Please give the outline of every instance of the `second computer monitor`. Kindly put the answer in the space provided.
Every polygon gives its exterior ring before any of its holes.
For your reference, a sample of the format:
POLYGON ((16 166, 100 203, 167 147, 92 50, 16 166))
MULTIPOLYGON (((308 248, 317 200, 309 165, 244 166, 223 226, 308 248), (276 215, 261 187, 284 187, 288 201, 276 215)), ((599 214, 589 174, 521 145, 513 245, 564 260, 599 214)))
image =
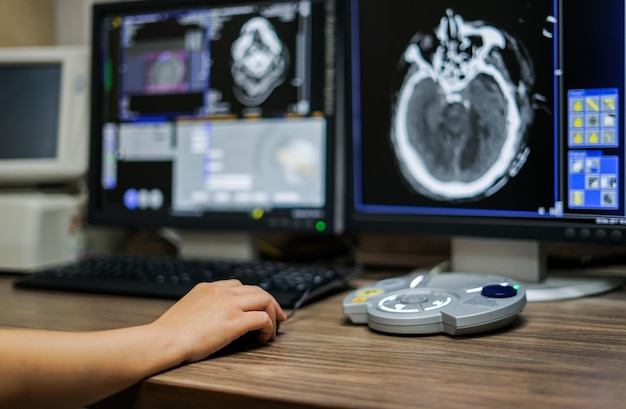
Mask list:
POLYGON ((321 233, 336 231, 339 227, 335 191, 334 78, 333 29, 333 11, 324 0, 218 1, 156 1, 96 4, 94 10, 90 219, 95 224, 184 227, 249 231, 283 231, 321 233))
POLYGON ((84 177, 87 169, 88 119, 88 73, 89 57, 87 48, 78 46, 44 46, 38 47, 6 47, 0 49, 0 188, 34 189, 47 185, 74 185, 84 177))

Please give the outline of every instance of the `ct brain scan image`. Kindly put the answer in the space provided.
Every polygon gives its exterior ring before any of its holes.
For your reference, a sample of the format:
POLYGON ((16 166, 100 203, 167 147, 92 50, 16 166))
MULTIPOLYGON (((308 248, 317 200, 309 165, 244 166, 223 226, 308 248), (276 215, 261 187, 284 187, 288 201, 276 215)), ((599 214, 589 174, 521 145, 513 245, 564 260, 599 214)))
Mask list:
POLYGON ((232 61, 231 71, 233 78, 235 96, 243 104, 249 106, 256 106, 265 101, 275 88, 283 82, 289 65, 289 53, 270 22, 262 17, 254 17, 242 26, 239 36, 234 42, 231 49, 232 61))
POLYGON ((535 79, 533 66, 522 44, 502 29, 481 21, 465 21, 463 17, 449 9, 432 32, 417 32, 401 57, 407 71, 395 98, 390 136, 397 162, 404 178, 415 191, 436 200, 459 201, 475 200, 495 193, 522 167, 527 156, 526 135, 534 117, 531 90, 535 79))

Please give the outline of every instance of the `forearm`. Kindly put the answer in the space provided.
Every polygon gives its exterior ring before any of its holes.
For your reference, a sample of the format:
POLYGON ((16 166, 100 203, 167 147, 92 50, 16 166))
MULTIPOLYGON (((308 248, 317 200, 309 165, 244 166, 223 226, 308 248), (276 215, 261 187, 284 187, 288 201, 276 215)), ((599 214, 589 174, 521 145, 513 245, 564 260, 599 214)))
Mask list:
POLYGON ((257 286, 244 286, 236 280, 225 280, 212 283, 203 283, 198 285, 151 324, 114 330, 80 333, 7 329, 0 331, 0 408, 17 408, 24 409, 32 407, 79 408, 117 392, 153 374, 183 363, 203 359, 249 331, 258 331, 258 341, 265 342, 274 340, 277 322, 286 320, 286 316, 274 298, 257 286))
POLYGON ((55 402, 54 408, 75 408, 96 401, 131 385, 150 375, 181 363, 183 358, 172 339, 166 337, 151 325, 105 331, 81 333, 16 330, 0 330, 0 375, 0 406, 9 408, 44 407, 46 403, 55 402))

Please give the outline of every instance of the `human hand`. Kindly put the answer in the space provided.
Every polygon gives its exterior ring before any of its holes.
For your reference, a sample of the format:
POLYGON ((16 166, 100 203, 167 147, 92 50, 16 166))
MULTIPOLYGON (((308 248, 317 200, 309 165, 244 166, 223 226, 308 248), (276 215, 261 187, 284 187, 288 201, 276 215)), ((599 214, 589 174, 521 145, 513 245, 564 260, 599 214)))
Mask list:
POLYGON ((209 283, 202 283, 197 285, 152 324, 163 336, 172 338, 171 347, 181 362, 193 362, 204 358, 219 350, 234 340, 251 331, 258 331, 258 341, 262 343, 275 340, 276 334, 277 322, 286 320, 286 315, 274 298, 260 287, 243 285, 237 280, 225 280, 209 283))
POLYGON ((219 282, 199 284, 152 323, 108 330, 79 332, 12 329, 0 329, 0 351, 11 351, 0 356, 0 407, 73 407, 83 407, 130 386, 149 376, 184 363, 203 359, 250 331, 258 332, 258 341, 263 342, 274 340, 277 323, 287 317, 273 297, 259 287, 242 285, 238 280, 228 280, 219 282))

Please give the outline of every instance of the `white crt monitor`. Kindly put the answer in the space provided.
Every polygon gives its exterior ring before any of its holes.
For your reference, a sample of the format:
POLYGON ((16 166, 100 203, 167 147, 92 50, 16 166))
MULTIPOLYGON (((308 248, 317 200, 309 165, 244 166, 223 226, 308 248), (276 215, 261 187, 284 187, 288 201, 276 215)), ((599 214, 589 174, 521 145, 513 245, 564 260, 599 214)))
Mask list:
POLYGON ((86 47, 68 46, 48 46, 44 47, 20 47, 0 48, 0 187, 13 186, 28 186, 69 182, 80 179, 85 173, 87 167, 88 97, 87 77, 88 65, 88 52, 86 47))

